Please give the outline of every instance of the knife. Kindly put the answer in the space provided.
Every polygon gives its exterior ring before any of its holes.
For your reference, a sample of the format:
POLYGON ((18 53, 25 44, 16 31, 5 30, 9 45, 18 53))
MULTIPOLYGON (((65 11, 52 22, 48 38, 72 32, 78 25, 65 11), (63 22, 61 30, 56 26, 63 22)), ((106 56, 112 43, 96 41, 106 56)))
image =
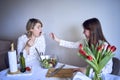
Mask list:
POLYGON ((50 72, 50 77, 54 76, 54 75, 60 71, 65 65, 64 63, 61 67, 57 68, 51 73, 50 72))

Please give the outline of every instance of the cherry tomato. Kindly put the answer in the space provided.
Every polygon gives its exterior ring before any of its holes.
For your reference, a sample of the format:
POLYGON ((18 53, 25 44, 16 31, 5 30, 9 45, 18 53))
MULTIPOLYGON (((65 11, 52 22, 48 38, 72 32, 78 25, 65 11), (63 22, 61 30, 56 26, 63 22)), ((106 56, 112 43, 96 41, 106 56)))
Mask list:
POLYGON ((30 67, 26 67, 26 71, 31 71, 31 68, 30 67))

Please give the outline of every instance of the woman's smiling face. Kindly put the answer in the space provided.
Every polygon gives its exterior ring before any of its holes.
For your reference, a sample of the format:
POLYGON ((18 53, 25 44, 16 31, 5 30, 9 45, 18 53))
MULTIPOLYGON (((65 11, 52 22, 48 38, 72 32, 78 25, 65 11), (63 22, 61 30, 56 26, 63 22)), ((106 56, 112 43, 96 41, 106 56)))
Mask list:
POLYGON ((88 40, 90 37, 90 30, 86 29, 85 28, 83 33, 85 34, 85 35, 88 40))

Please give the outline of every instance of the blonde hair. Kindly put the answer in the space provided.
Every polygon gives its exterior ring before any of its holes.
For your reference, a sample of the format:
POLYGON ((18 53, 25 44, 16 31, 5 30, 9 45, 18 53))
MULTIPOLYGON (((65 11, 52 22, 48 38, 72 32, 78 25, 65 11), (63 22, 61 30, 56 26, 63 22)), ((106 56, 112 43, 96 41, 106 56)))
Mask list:
POLYGON ((26 29, 27 33, 26 32, 27 37, 30 37, 32 35, 32 31, 31 33, 30 29, 34 29, 34 25, 35 27, 36 23, 40 23, 42 28, 43 26, 43 25, 41 21, 38 19, 32 18, 30 19, 29 19, 26 25, 26 29))

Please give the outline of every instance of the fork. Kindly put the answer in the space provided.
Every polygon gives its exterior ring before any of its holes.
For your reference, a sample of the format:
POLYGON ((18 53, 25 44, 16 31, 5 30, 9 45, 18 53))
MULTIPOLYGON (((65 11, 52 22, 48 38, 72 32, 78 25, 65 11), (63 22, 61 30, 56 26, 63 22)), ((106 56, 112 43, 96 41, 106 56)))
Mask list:
POLYGON ((40 55, 43 55, 43 52, 40 52, 40 55))
POLYGON ((36 47, 35 49, 40 59, 40 62, 42 60, 41 57, 41 51, 40 53, 36 47))

